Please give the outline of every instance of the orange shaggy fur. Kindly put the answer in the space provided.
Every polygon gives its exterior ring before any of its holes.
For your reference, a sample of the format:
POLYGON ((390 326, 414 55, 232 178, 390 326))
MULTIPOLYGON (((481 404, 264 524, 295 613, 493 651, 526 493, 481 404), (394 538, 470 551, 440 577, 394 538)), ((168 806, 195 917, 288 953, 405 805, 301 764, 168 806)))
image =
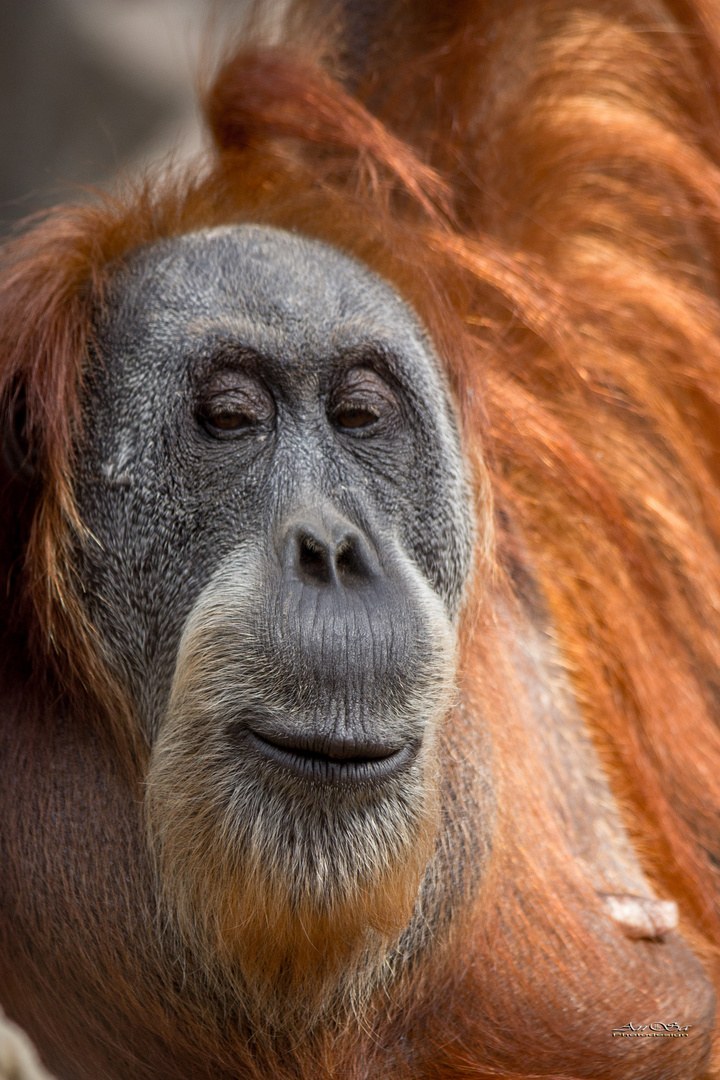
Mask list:
MULTIPOLYGON (((136 246, 215 224, 248 220, 294 229, 350 252, 395 285, 423 319, 452 381, 472 476, 481 538, 473 587, 464 610, 460 703, 445 733, 441 762, 462 801, 468 762, 485 760, 487 746, 475 718, 484 717, 490 732, 497 819, 487 871, 443 946, 361 1019, 298 1049, 292 1066, 228 1033, 217 1037, 218 1075, 430 1078, 645 1077, 649 1080, 720 1075, 720 1054, 712 1052, 713 1000, 703 975, 686 966, 673 943, 630 942, 603 920, 597 894, 607 887, 602 836, 579 835, 582 798, 555 769, 590 734, 644 869, 659 894, 679 901, 682 931, 715 988, 720 983, 720 16, 711 0, 462 0, 450 5, 398 0, 354 75, 353 95, 336 81, 355 61, 333 45, 334 22, 323 36, 308 29, 302 4, 291 11, 287 44, 242 52, 224 65, 204 102, 217 149, 210 167, 187 175, 167 174, 85 205, 56 209, 5 252, 0 307, 0 388, 9 400, 20 378, 28 388, 29 423, 40 444, 43 485, 23 572, 36 666, 51 656, 64 684, 97 701, 111 736, 138 769, 147 753, 97 655, 92 629, 82 622, 71 556, 73 534, 82 530, 72 500, 72 445, 82 435, 78 399, 93 318, 115 266, 136 246), (611 1039, 613 1026, 683 1018, 694 1026, 687 1040, 611 1039), (532 665, 560 685, 554 707, 560 734, 533 727, 532 665), (532 581, 532 602, 517 597, 518 565, 532 581), (540 635, 526 611, 535 604, 551 636, 540 635)), ((203 1023, 191 1009, 176 1023, 129 975, 116 974, 118 997, 178 1048, 178 1061, 200 1061, 203 1023)))

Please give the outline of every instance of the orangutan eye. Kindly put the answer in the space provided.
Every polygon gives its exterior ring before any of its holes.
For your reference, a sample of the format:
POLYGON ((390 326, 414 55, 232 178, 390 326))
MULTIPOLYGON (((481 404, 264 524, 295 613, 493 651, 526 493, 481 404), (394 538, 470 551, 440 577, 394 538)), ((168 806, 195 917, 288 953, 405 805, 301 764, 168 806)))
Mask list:
POLYGON ((210 434, 219 437, 245 433, 255 428, 268 425, 272 421, 274 414, 274 404, 271 397, 261 385, 249 377, 241 373, 225 372, 216 377, 201 401, 198 413, 201 424, 210 434))
POLYGON ((329 412, 330 420, 336 428, 346 430, 368 429, 397 413, 397 401, 390 388, 375 371, 365 368, 356 368, 346 374, 341 385, 335 391, 329 412))
POLYGON ((333 419, 336 425, 343 428, 357 428, 366 427, 374 423, 378 420, 378 413, 368 408, 358 407, 347 407, 338 409, 333 415, 333 419))
POLYGON ((254 416, 246 410, 224 404, 214 408, 209 407, 203 418, 208 427, 213 427, 221 431, 230 431, 253 426, 256 421, 254 416))

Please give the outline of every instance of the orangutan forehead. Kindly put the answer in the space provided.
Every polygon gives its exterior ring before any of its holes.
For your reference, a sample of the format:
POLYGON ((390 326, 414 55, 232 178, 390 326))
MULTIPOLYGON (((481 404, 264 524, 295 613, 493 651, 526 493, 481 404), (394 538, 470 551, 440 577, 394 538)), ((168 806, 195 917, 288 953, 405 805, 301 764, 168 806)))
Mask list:
POLYGON ((161 294, 165 306, 196 322, 225 308, 228 315, 271 328, 284 328, 308 322, 345 327, 358 333, 371 324, 377 331, 417 337, 421 334, 415 316, 389 285, 353 259, 323 243, 274 228, 242 225, 201 231, 160 242, 135 253, 117 280, 117 296, 139 308, 151 308, 155 297, 161 294))
POLYGON ((129 378, 139 362, 143 380, 154 365, 167 372, 195 359, 258 357, 306 380, 321 377, 324 369, 337 364, 376 367, 405 386, 413 399, 450 420, 446 381, 432 346, 413 311, 390 286, 357 261, 320 242, 274 228, 244 225, 204 230, 160 242, 136 252, 116 278, 98 337, 107 364, 129 378))

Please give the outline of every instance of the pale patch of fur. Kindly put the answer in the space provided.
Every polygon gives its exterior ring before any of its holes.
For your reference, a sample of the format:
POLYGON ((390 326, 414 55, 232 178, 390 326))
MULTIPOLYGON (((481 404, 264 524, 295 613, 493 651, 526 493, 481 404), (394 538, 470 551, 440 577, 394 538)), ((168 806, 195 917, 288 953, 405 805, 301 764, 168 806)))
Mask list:
POLYGON ((253 705, 283 709, 290 707, 254 650, 249 615, 261 584, 261 560, 243 548, 226 561, 199 598, 189 618, 181 642, 169 708, 152 753, 147 783, 146 812, 168 924, 214 982, 264 1027, 290 1029, 317 1022, 328 1013, 358 1009, 389 968, 387 956, 409 922, 438 830, 439 808, 435 734, 454 702, 455 631, 442 603, 419 572, 408 563, 404 570, 409 591, 427 622, 433 652, 411 686, 403 686, 387 716, 372 719, 375 732, 423 737, 419 755, 404 771, 378 785, 327 786, 288 776, 228 741, 228 726, 253 705))

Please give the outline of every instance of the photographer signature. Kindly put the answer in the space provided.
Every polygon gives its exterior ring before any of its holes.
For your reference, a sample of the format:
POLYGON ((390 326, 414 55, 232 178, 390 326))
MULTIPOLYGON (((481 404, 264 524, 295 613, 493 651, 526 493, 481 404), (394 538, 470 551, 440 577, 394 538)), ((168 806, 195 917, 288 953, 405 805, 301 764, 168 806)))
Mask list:
POLYGON ((631 1022, 621 1027, 613 1029, 612 1036, 631 1037, 688 1037, 687 1033, 692 1025, 681 1026, 676 1022, 665 1023, 661 1022, 654 1022, 647 1025, 635 1025, 631 1022))

